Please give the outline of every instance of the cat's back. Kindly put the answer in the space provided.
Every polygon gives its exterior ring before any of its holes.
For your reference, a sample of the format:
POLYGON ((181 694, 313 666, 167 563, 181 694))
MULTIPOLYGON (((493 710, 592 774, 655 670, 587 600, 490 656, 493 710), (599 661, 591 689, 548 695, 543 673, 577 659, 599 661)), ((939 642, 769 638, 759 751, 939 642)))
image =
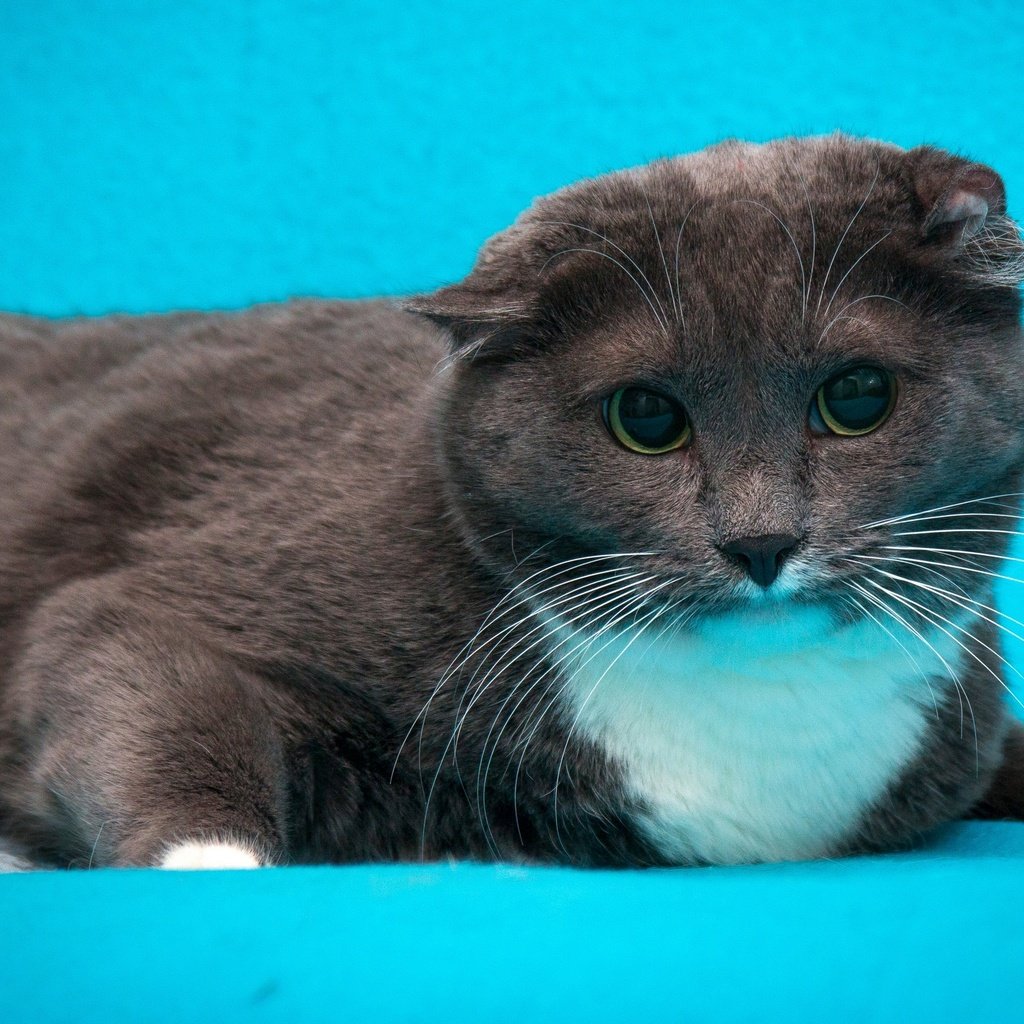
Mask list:
MULTIPOLYGON (((226 313, 191 313, 54 320, 14 315, 0 316, 0 566, 9 584, 39 573, 42 556, 94 549, 93 535, 122 536, 178 518, 184 501, 201 516, 214 515, 223 502, 273 485, 283 466, 315 463, 329 450, 360 452, 373 443, 372 426, 387 421, 401 425, 421 400, 444 349, 438 333, 426 323, 383 301, 347 302, 303 300, 226 313)), ((51 584, 84 571, 78 565, 58 572, 51 584)))
POLYGON ((55 319, 0 313, 0 460, 6 489, 42 458, 51 462, 66 446, 79 446, 85 433, 98 445, 120 417, 208 418, 212 411, 229 419, 246 420, 250 414, 265 425, 267 407, 287 412, 280 402, 286 398, 299 405, 327 394, 335 405, 378 391, 383 402, 417 388, 444 352, 435 332, 419 320, 382 301, 342 302, 307 300, 260 306, 233 313, 195 313, 55 319))

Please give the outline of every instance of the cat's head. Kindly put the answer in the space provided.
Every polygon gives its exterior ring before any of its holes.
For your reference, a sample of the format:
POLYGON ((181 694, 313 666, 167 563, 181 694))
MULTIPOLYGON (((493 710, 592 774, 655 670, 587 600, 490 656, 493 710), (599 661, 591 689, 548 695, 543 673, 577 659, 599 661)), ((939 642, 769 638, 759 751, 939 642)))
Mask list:
POLYGON ((536 202, 512 227, 488 241, 468 278, 410 304, 445 328, 451 337, 442 438, 455 514, 482 557, 515 580, 637 572, 665 598, 710 612, 782 598, 855 607, 881 597, 876 586, 907 588, 879 571, 941 586, 937 572, 973 591, 984 578, 922 564, 984 565, 975 553, 1000 553, 1013 523, 1014 493, 1024 452, 1024 392, 1018 285, 1024 272, 1024 248, 1007 212, 1002 181, 991 169, 928 147, 911 150, 840 136, 754 145, 727 142, 697 154, 582 182, 536 202), (872 525, 923 511, 951 518, 872 525))

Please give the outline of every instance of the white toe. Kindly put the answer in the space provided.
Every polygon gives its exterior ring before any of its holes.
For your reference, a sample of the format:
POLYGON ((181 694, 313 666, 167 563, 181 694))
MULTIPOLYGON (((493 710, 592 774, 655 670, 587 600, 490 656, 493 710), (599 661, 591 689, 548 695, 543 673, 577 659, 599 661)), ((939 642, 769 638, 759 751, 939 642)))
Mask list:
POLYGON ((237 844, 221 842, 202 842, 195 841, 178 844, 171 847, 162 859, 159 866, 164 869, 177 870, 200 870, 249 869, 261 867, 263 862, 253 851, 237 844))

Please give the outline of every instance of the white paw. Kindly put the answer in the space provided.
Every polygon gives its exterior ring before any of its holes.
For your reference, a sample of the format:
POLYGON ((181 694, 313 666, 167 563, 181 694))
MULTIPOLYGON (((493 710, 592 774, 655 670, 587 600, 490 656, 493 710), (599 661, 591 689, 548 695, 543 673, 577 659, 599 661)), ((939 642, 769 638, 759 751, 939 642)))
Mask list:
POLYGON ((257 854, 241 845, 235 843, 190 841, 172 846, 164 855, 159 864, 162 869, 179 870, 253 869, 263 866, 263 862, 257 854))
POLYGON ((33 865, 29 861, 0 849, 0 873, 11 873, 29 871, 33 870, 33 865))

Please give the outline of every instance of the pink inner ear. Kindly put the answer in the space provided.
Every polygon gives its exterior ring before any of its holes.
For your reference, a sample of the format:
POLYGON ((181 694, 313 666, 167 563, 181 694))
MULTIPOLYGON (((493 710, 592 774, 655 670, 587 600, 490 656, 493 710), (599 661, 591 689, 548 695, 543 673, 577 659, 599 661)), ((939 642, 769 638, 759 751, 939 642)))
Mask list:
POLYGON ((991 211, 1001 209, 1005 203, 1005 196, 1000 177, 990 169, 981 165, 971 165, 954 177, 947 190, 938 200, 926 224, 926 232, 930 234, 938 228, 946 227, 945 236, 951 236, 959 246, 981 232, 991 211))
POLYGON ((981 230, 989 211, 989 203, 975 192, 962 189, 956 189, 946 196, 936 210, 931 227, 964 221, 964 236, 972 236, 981 230))

